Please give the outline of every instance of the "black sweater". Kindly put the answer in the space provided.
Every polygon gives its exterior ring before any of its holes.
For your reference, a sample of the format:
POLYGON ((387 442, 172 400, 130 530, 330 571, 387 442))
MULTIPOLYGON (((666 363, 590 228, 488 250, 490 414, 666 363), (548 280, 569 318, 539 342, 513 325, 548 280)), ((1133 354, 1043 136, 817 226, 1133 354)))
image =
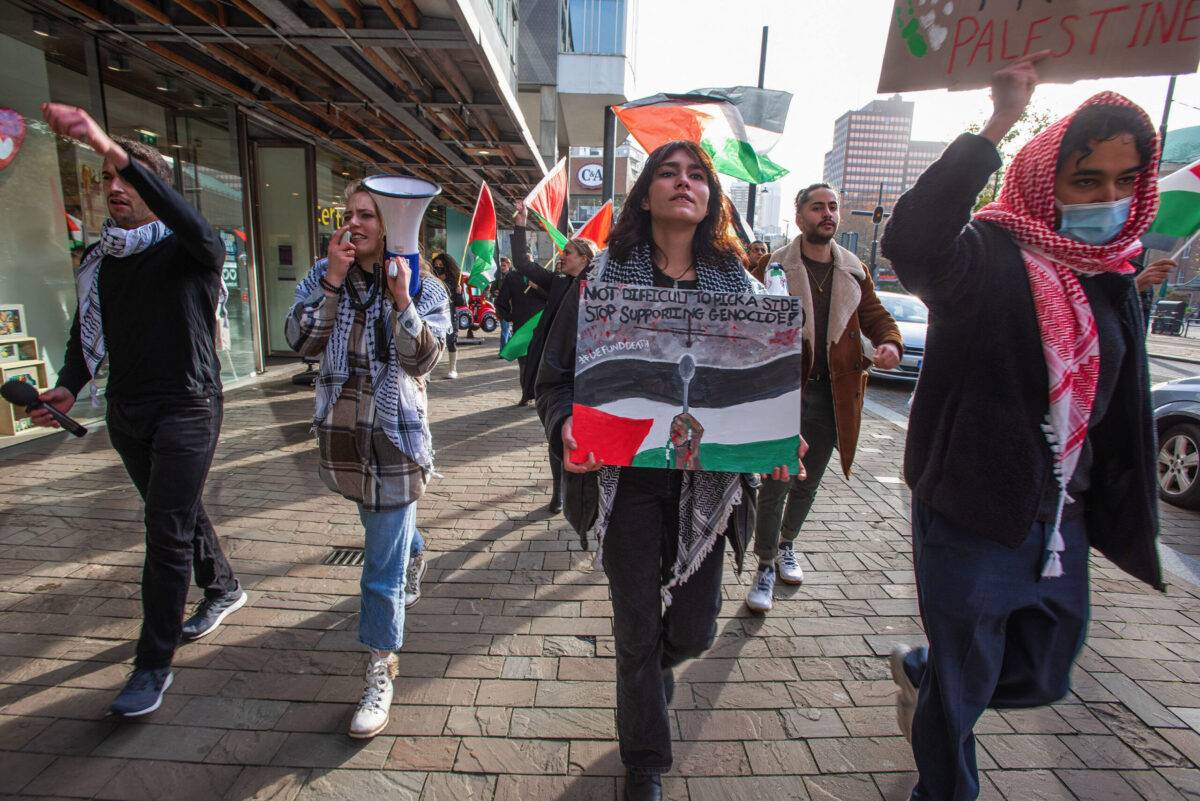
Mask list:
MULTIPOLYGON (((904 285, 929 305, 930 320, 922 373, 910 416, 905 455, 905 480, 916 496, 968 533, 1015 547, 1028 535, 1052 474, 1051 453, 1039 425, 1048 409, 1048 375, 1030 288, 1020 250, 1006 231, 991 223, 971 220, 974 200, 1001 163, 995 146, 981 136, 962 134, 898 201, 882 241, 882 250, 904 285)), ((1092 455, 1090 486, 1082 498, 1091 544, 1135 577, 1161 588, 1162 576, 1155 544, 1158 530, 1154 430, 1149 402, 1144 330, 1136 291, 1131 277, 1108 274, 1086 279, 1111 300, 1126 347, 1107 414, 1088 432, 1092 455)))
MULTIPOLYGON (((212 227, 186 200, 146 167, 133 159, 119 174, 133 186, 151 210, 173 233, 145 251, 121 259, 105 255, 99 271, 100 304, 109 368, 105 394, 110 400, 125 401, 177 397, 205 397, 221 393, 220 366, 214 345, 220 273, 225 257, 224 245, 212 227)), ((82 355, 77 307, 58 383, 77 396, 92 377, 82 355)))
POLYGON ((574 278, 564 273, 547 270, 530 258, 527 250, 525 229, 518 227, 513 230, 512 245, 514 266, 524 277, 546 294, 546 300, 542 316, 532 336, 527 354, 534 368, 526 371, 522 388, 525 396, 536 397, 535 392, 538 370, 551 326, 564 298, 572 291, 578 292, 579 284, 574 278))

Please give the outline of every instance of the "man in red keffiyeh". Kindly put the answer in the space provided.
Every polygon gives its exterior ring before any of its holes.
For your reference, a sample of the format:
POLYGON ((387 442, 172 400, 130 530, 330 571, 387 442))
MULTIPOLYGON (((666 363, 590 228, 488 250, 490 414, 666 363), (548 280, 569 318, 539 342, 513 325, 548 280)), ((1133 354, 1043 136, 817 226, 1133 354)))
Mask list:
POLYGON ((1158 529, 1153 425, 1149 401, 1144 327, 1130 262, 1157 209, 1158 138, 1146 113, 1117 93, 1101 92, 1031 140, 1012 161, 999 199, 971 216, 975 200, 1001 162, 996 146, 1029 104, 1044 52, 1011 63, 992 79, 993 116, 979 134, 962 134, 897 203, 881 246, 904 285, 931 308, 922 377, 911 409, 904 476, 913 493, 913 553, 918 595, 928 648, 897 647, 891 659, 900 729, 911 740, 919 775, 912 801, 969 801, 979 794, 973 727, 986 708, 1025 708, 1053 703, 1068 693, 1071 668, 1084 642, 1089 614, 1088 547, 1093 546, 1134 577, 1163 588, 1156 544, 1158 529))

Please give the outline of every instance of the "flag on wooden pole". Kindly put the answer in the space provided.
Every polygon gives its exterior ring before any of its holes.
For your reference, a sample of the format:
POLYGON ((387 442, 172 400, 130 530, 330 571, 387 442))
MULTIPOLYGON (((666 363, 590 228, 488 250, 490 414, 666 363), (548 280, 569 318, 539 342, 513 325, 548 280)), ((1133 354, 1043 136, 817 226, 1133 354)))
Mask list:
POLYGON ((485 290, 494 280, 496 269, 495 255, 496 251, 497 226, 494 205, 487 183, 482 182, 473 215, 462 265, 463 273, 468 276, 467 283, 481 290, 485 290))
POLYGON ((524 200, 525 207, 544 228, 559 250, 567 244, 569 237, 559 230, 556 225, 564 210, 568 192, 567 158, 563 157, 555 166, 538 184, 524 200))

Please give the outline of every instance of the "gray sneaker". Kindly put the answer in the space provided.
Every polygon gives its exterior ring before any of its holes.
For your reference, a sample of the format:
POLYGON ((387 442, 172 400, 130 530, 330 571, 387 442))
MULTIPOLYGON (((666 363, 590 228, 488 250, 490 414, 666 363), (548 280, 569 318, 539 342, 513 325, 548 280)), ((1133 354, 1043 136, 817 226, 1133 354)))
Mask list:
POLYGON ((213 599, 205 598, 198 603, 194 612, 183 624, 182 635, 184 640, 191 641, 199 639, 215 630, 228 615, 244 606, 247 600, 247 593, 241 588, 240 581, 235 590, 213 599))
POLYGON ((406 573, 406 581, 404 591, 404 601, 406 609, 412 606, 421 599, 421 581, 428 567, 423 557, 423 551, 410 557, 406 573))
POLYGON ((121 692, 110 706, 110 713, 124 717, 136 717, 151 713, 160 707, 164 693, 172 683, 173 675, 169 667, 158 669, 134 669, 121 692))
POLYGON ((907 645, 895 645, 889 657, 889 664, 893 680, 898 688, 896 700, 896 716, 899 729, 909 743, 912 743, 912 728, 917 700, 918 691, 909 678, 904 668, 905 659, 911 650, 907 645))
POLYGON ((754 584, 746 597, 746 605, 752 610, 760 612, 769 612, 773 607, 773 591, 776 577, 774 567, 770 565, 760 565, 756 574, 754 584))

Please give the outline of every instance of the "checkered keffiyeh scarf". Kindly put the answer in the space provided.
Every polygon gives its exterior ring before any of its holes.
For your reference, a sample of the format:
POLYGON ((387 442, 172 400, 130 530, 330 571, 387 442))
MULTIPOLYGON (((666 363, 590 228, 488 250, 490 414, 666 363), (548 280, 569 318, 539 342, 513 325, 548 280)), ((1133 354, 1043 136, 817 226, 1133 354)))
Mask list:
MULTIPOLYGON (((664 603, 669 606, 672 600, 671 589, 683 583, 694 574, 726 529, 733 511, 743 500, 740 476, 734 473, 703 471, 683 471, 678 511, 679 527, 677 555, 661 591, 664 603)), ((593 266, 590 281, 653 286, 654 278, 650 245, 636 247, 624 262, 610 260, 608 250, 599 255, 593 266)), ((698 258, 696 264, 698 289, 714 292, 745 293, 762 293, 762 285, 752 279, 737 260, 731 257, 721 260, 698 258)), ((620 467, 602 467, 600 474, 600 499, 595 531, 598 543, 597 567, 601 564, 604 537, 611 515, 620 475, 620 467)))
MULTIPOLYGON (((378 424, 395 446, 426 470, 433 470, 432 438, 427 423, 423 396, 416 381, 401 369, 395 347, 387 348, 387 361, 377 359, 375 322, 380 317, 380 303, 372 303, 365 309, 364 344, 370 360, 370 371, 378 424)), ((316 393, 314 428, 325 420, 350 376, 348 345, 356 314, 347 291, 339 294, 336 320, 324 350, 315 389, 316 393)), ((444 339, 451 326, 448 293, 440 281, 426 277, 413 303, 418 314, 437 338, 444 339)), ((327 271, 327 258, 316 263, 306 278, 298 284, 295 294, 295 303, 302 303, 315 292, 320 291, 320 280, 327 271)), ((390 303, 385 303, 385 313, 389 318, 385 331, 390 338, 393 329, 390 318, 396 313, 390 303)))
POLYGON ((112 219, 107 219, 103 224, 99 243, 86 252, 74 275, 77 290, 81 345, 84 358, 90 373, 94 378, 107 353, 103 330, 99 293, 99 270, 104 257, 124 258, 142 252, 173 234, 163 222, 157 220, 134 229, 118 228, 112 219))
POLYGON ((1077 274, 1133 273, 1129 260, 1142 250, 1139 239, 1154 219, 1158 205, 1157 176, 1157 148, 1150 165, 1136 180, 1130 216, 1120 234, 1111 242, 1093 246, 1070 239, 1056 232, 1055 181, 1057 160, 1064 135, 1078 110, 1094 105, 1120 106, 1137 109, 1147 130, 1155 129, 1143 110, 1119 94, 1104 91, 1089 99, 1074 112, 1043 131, 1021 149, 1006 172, 1000 197, 974 215, 1003 227, 1020 246, 1031 289, 1049 375, 1049 408, 1042 426, 1054 459, 1054 472, 1059 485, 1059 501, 1042 576, 1061 577, 1063 541, 1059 530, 1068 487, 1086 439, 1100 371, 1099 339, 1094 317, 1077 274))

